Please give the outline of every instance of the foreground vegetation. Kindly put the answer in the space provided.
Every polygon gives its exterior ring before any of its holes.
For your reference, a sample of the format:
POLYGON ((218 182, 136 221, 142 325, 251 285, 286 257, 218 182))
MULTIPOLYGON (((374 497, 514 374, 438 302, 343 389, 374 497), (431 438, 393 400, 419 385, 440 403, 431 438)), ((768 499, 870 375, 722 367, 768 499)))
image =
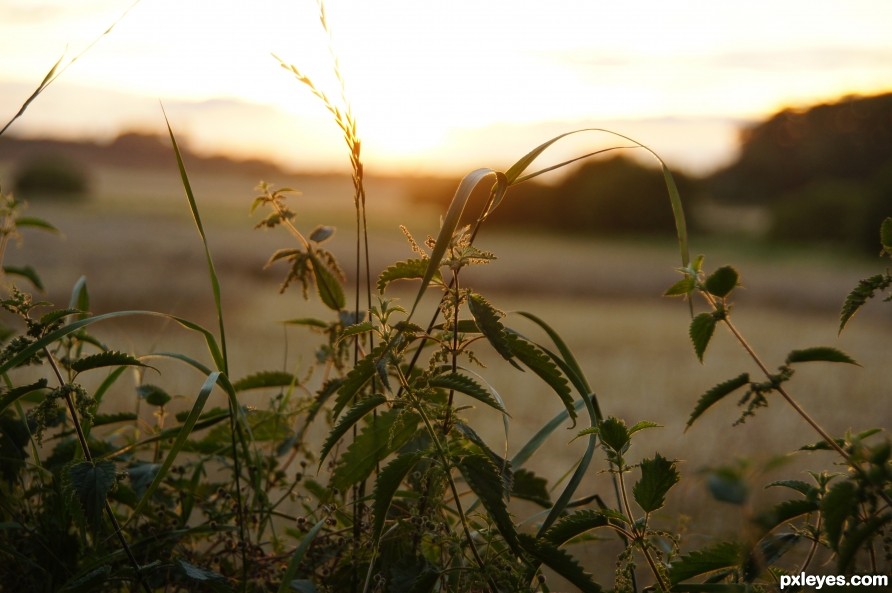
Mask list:
MULTIPOLYGON (((535 313, 506 314, 469 279, 469 269, 495 264, 496 255, 475 245, 477 235, 514 187, 545 172, 532 165, 560 136, 533 149, 507 171, 475 170, 462 179, 435 235, 422 240, 405 227, 406 256, 372 276, 361 146, 350 105, 335 103, 297 67, 282 65, 323 102, 344 134, 353 169, 356 258, 345 266, 332 254, 333 227, 303 223, 293 190, 262 183, 252 206, 260 229, 279 232, 289 241, 269 257, 269 266, 285 270, 281 288, 319 302, 328 316, 300 315, 289 322, 317 341, 312 365, 270 352, 271 366, 234 378, 221 283, 186 168, 170 125, 171 163, 178 168, 203 253, 217 325, 212 330, 170 313, 126 310, 92 316, 90 294, 83 279, 72 287, 70 301, 59 308, 32 296, 44 286, 34 268, 3 266, 8 281, 2 305, 9 314, 0 361, 0 527, 0 589, 12 591, 553 591, 572 586, 582 591, 769 591, 801 574, 888 575, 892 566, 892 444, 881 428, 831 435, 795 396, 795 373, 805 362, 856 364, 845 352, 825 346, 792 348, 778 367, 762 359, 731 318, 740 276, 731 265, 708 269, 703 257, 690 258, 682 197, 671 173, 658 159, 679 244, 679 277, 665 295, 686 300, 693 355, 703 361, 717 326, 727 327, 740 346, 742 365, 758 369, 728 378, 701 395, 687 422, 726 421, 726 398, 738 400, 737 424, 783 405, 797 414, 803 449, 822 455, 823 469, 767 485, 788 494, 773 508, 752 510, 739 472, 718 472, 709 485, 714 496, 738 510, 745 528, 735 538, 691 545, 680 521, 665 521, 660 512, 685 478, 676 460, 659 452, 642 456, 659 420, 642 409, 636 417, 620 418, 596 394, 562 335, 535 313), (115 319, 158 318, 189 331, 206 346, 206 354, 125 352, 104 342, 94 330, 115 319), (475 424, 472 407, 487 410, 509 430, 513 400, 547 397, 562 410, 512 448, 475 424), (552 434, 570 426, 579 455, 552 484, 533 470, 531 461, 552 434), (526 374, 522 393, 503 393, 482 358, 526 374), (163 367, 182 364, 196 379, 185 399, 166 384, 163 367), (611 556, 609 572, 580 564, 578 550, 611 556), (135 408, 121 412, 115 400, 127 400, 130 376, 137 377, 135 408), (406 307, 392 297, 394 288, 412 286, 406 307), (469 205, 477 187, 487 196, 477 209, 469 205), (585 481, 595 473, 602 477, 594 490, 585 481), (517 320, 538 331, 519 332, 517 320)), ((892 287, 888 270, 862 280, 841 305, 840 332, 868 300, 892 287)), ((22 228, 53 229, 46 221, 25 217, 14 195, 3 194, 0 257, 22 228)), ((891 217, 881 227, 879 247, 892 258, 891 217)))

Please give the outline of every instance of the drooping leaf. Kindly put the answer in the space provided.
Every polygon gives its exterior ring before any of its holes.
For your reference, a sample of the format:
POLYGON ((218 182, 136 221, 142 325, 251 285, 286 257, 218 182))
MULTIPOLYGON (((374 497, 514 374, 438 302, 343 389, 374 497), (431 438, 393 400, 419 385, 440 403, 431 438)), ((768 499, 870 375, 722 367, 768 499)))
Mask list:
POLYGON ((0 415, 10 406, 18 400, 33 392, 47 388, 48 382, 46 378, 42 378, 33 383, 16 387, 7 391, 0 391, 0 415))
POLYGON ((83 511, 88 524, 94 531, 98 531, 102 521, 102 516, 106 503, 108 494, 116 482, 116 472, 114 463, 110 461, 102 461, 96 462, 84 461, 69 466, 67 472, 69 482, 83 511))
POLYGON ((712 313, 702 313, 695 316, 690 325, 689 334, 694 346, 698 359, 702 362, 705 351, 714 332, 716 320, 712 313))
POLYGON ((543 536, 554 546, 561 546, 573 539, 591 530, 609 525, 609 517, 599 510, 589 509, 583 509, 563 517, 553 524, 543 536))
MULTIPOLYGON (((383 293, 388 285, 397 280, 402 280, 419 279, 423 278, 427 269, 429 262, 427 259, 412 259, 394 263, 387 268, 379 275, 376 286, 379 292, 383 293)), ((442 284, 442 277, 439 271, 436 271, 432 277, 438 282, 442 284)))
POLYGON ((288 565, 281 577, 280 585, 276 593, 288 593, 292 586, 303 558, 317 536, 319 532, 325 524, 327 518, 322 518, 304 536, 292 555, 288 565))
POLYGON ((383 532, 385 521, 393 499, 402 482, 418 461, 423 458, 423 451, 404 453, 390 462, 380 471, 376 479, 373 495, 373 542, 377 544, 383 532))
POLYGON ((700 417, 706 410, 726 396, 749 383, 749 377, 748 373, 744 373, 739 376, 714 386, 701 397, 687 422, 686 429, 690 427, 696 419, 700 417))
POLYGON ((675 464, 658 454, 651 459, 644 459, 640 465, 642 476, 633 488, 633 495, 636 501, 645 513, 650 513, 662 507, 665 501, 665 497, 670 489, 679 481, 680 477, 675 464))
POLYGON ((469 396, 499 411, 504 414, 508 414, 502 403, 498 401, 491 395, 489 391, 473 379, 460 373, 451 373, 434 376, 428 383, 430 387, 449 389, 454 390, 469 396))
POLYGON ((470 425, 461 420, 455 420, 455 427, 458 432, 488 458, 494 465, 499 470, 499 474, 502 481, 503 493, 507 500, 509 496, 513 487, 513 472, 509 461, 496 453, 489 446, 470 425))
POLYGON ((548 567, 567 580, 584 593, 599 593, 603 588, 592 580, 592 576, 579 565, 578 561, 565 551, 553 545, 547 540, 543 538, 536 538, 527 534, 520 534, 519 541, 528 554, 537 560, 539 564, 543 564, 548 567))
POLYGON ((42 292, 45 288, 36 270, 31 265, 21 266, 3 265, 3 271, 8 275, 12 275, 25 278, 30 281, 33 286, 42 292))
POLYGON ((291 373, 283 371, 270 370, 268 371, 261 371, 247 376, 233 383, 234 389, 238 392, 250 390, 277 387, 284 388, 299 384, 297 377, 291 373))
POLYGON ((859 364, 846 354, 837 349, 830 347, 813 347, 811 348, 791 351, 787 356, 786 361, 787 364, 796 363, 818 361, 844 363, 856 365, 859 364))
POLYGON ((343 409, 377 373, 377 361, 383 352, 383 348, 379 346, 364 358, 357 362, 345 377, 343 382, 338 388, 336 401, 333 407, 332 414, 336 419, 343 409))
POLYGON ((853 482, 846 480, 835 484, 824 497, 821 504, 824 522, 824 526, 831 549, 838 552, 840 540, 846 523, 850 518, 857 517, 858 507, 857 487, 853 482))
MULTIPOLYGON (((86 276, 80 276, 72 288, 72 291, 69 302, 69 307, 84 311, 89 311, 90 307, 90 299, 87 287, 87 281, 86 276)), ((86 313, 81 317, 86 317, 86 313)))
POLYGON ((343 492, 352 485, 368 478, 379 463, 405 444, 415 435, 420 419, 416 414, 399 409, 393 409, 378 415, 375 419, 364 427, 340 458, 329 483, 343 492))
POLYGON ((55 226, 43 219, 36 217, 26 217, 18 217, 15 222, 17 227, 22 228, 28 227, 30 228, 34 228, 58 234, 59 230, 55 226))
POLYGON ((672 562, 669 572, 671 583, 677 584, 692 578, 735 568, 740 565, 742 558, 742 550, 739 544, 725 541, 714 544, 700 550, 694 551, 684 555, 672 562))
POLYGON ((344 308, 346 303, 344 291, 340 281, 320 259, 315 252, 309 252, 308 255, 312 264, 314 274, 318 293, 323 303, 330 309, 338 311, 344 308))
POLYGON ((534 344, 516 334, 510 332, 505 335, 513 355, 549 385, 560 398, 575 427, 577 416, 569 384, 566 378, 549 356, 534 344))
POLYGON ((861 280, 846 298, 840 313, 840 318, 839 333, 843 330, 847 323, 864 304, 875 295, 876 291, 888 289, 892 284, 892 275, 888 274, 878 274, 861 280))
POLYGON ((490 458, 482 454, 462 452, 455 461, 456 465, 468 484, 480 500, 508 545, 519 556, 522 552, 519 543, 517 531, 507 509, 505 497, 504 485, 500 471, 490 458))
POLYGON ((736 270, 730 266, 724 266, 719 268, 708 276, 705 282, 705 287, 708 292, 713 295, 722 298, 726 297, 738 284, 739 276, 736 270))
POLYGON ((505 328, 501 321, 502 314, 498 311, 482 296, 473 292, 469 297, 468 302, 469 309, 476 322, 478 328, 498 353, 507 360, 511 361, 513 354, 505 328))
POLYGON ((342 416, 326 438, 319 455, 319 466, 321 467, 325 459, 333 448, 347 432, 357 423, 377 407, 385 403, 387 399, 384 395, 376 394, 361 400, 342 416))

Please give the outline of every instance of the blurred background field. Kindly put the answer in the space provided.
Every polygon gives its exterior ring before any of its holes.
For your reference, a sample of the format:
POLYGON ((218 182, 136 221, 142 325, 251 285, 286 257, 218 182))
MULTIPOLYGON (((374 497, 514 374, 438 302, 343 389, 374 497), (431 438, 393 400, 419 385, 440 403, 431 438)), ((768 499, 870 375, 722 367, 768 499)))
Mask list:
MULTIPOLYGON (((683 460, 682 471, 694 479, 683 481, 665 517, 673 521, 687 513, 714 518, 699 525, 733 533, 741 526, 725 521, 722 506, 707 495, 705 470, 738 458, 750 460, 738 469, 752 480, 755 506, 772 495, 759 490, 772 476, 759 469, 816 438, 779 400, 742 426, 730 427, 740 413, 729 397, 685 433, 685 423, 699 396, 716 383, 755 369, 729 334, 719 332, 701 365, 695 357, 688 335, 689 312, 686 303, 660 296, 678 277, 679 253, 672 233, 603 236, 500 224, 483 230, 477 245, 498 255, 496 262, 477 268, 465 279, 509 315, 507 325, 543 338, 530 323, 509 312, 529 310, 553 325, 577 355, 606 413, 633 422, 649 420, 664 426, 636 438, 633 454, 643 457, 657 452, 683 460)), ((34 197, 26 213, 52 221, 60 235, 26 230, 22 247, 9 253, 10 264, 34 264, 46 284, 48 301, 64 304, 77 278, 86 275, 94 313, 149 309, 179 315, 213 330, 216 319, 201 245, 171 156, 169 166, 138 168, 108 165, 90 169, 90 191, 79 197, 34 197)), ((832 433, 889 426, 891 307, 871 302, 838 337, 838 308, 859 279, 881 270, 882 261, 862 251, 832 245, 772 244, 738 232, 722 238, 705 233, 692 235, 692 253, 705 253, 707 270, 730 263, 741 272, 743 286, 737 293, 734 315, 739 326, 771 368, 780 365, 789 350, 819 345, 841 348, 863 365, 800 365, 791 390, 832 433)), ((205 170, 205 163, 195 160, 191 179, 221 282, 233 378, 264 369, 307 370, 318 336, 282 324, 282 320, 328 314, 318 303, 304 301, 297 286, 278 294, 284 268, 263 269, 269 255, 292 240, 286 233, 252 229, 262 215, 248 216, 258 177, 303 192, 290 201, 303 231, 322 223, 338 227, 330 245, 351 277, 355 234, 351 211, 352 185, 348 177, 333 175, 296 175, 278 171, 205 170)), ((371 178, 367 186, 373 274, 392 262, 414 256, 397 225, 405 224, 419 240, 436 232, 441 204, 413 199, 410 181, 371 178)), ((512 454, 562 405, 529 373, 520 373, 481 348, 478 353, 490 368, 484 372, 504 399, 512 417, 506 445, 512 454)), ((134 318, 102 324, 94 330, 110 347, 140 354, 174 350, 208 360, 201 338, 167 322, 134 318)), ((581 451, 582 441, 571 442, 575 430, 558 430, 533 460, 533 468, 556 485, 581 451)), ((165 384, 185 408, 203 379, 179 366, 157 361, 165 384)), ((473 410, 480 432, 500 451, 505 438, 501 418, 487 410, 473 410)), ((778 475, 793 477, 810 465, 808 454, 787 457, 778 475)), ((595 471, 582 495, 597 492, 606 495, 604 477, 595 471)), ((122 388, 115 395, 122 410, 136 406, 136 395, 122 388)), ((407 306, 413 296, 409 284, 396 292, 407 306)), ((670 210, 662 196, 652 207, 670 210)), ((13 176, 7 163, 4 177, 13 176)), ((418 317, 426 321, 430 308, 418 317)))

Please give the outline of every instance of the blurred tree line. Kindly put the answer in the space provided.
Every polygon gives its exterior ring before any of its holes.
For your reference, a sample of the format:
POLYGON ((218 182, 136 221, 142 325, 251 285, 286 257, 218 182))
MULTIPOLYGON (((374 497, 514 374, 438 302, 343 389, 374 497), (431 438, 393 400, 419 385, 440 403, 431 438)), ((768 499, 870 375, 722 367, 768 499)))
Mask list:
MULTIPOLYGON (((673 171, 690 220, 702 233, 710 230, 697 211, 706 203, 755 207, 767 211, 768 227, 762 230, 768 239, 784 242, 839 244, 853 249, 876 251, 878 244, 877 230, 884 217, 892 214, 892 93, 871 97, 847 97, 836 103, 819 105, 803 110, 785 110, 740 132, 740 155, 734 163, 704 178, 695 178, 678 171, 673 171)), ((624 156, 584 162, 552 186, 532 181, 515 186, 489 222, 515 227, 548 229, 601 235, 674 233, 674 225, 661 170, 624 156)), ((427 183, 410 192, 415 199, 449 203, 457 184, 454 179, 435 184, 427 183)), ((485 190, 475 197, 479 206, 485 198, 485 190)), ((470 212, 480 212, 473 204, 470 212)))

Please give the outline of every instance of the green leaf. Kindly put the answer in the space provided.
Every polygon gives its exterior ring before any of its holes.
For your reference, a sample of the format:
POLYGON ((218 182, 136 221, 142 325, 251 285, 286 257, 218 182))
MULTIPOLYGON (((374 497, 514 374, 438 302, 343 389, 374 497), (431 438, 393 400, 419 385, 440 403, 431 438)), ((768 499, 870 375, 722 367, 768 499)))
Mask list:
POLYGON ((824 497, 822 501, 821 506, 824 522, 824 526, 831 549, 838 552, 840 540, 842 536, 846 522, 850 519, 857 519, 858 513, 858 498, 856 485, 850 481, 843 481, 834 485, 824 497))
POLYGON ((454 462, 470 487, 479 498, 508 545, 519 556, 522 552, 519 543, 517 531, 507 509, 505 498, 504 484, 500 471, 490 458, 482 454, 462 452, 454 462))
POLYGON ((770 510, 758 516, 757 521, 767 532, 787 522, 802 516, 817 512, 820 508, 818 502, 814 500, 802 499, 784 501, 776 505, 770 510))
POLYGON ((23 228, 27 227, 40 229, 54 233, 59 233, 58 229, 50 223, 41 218, 33 217, 18 217, 15 222, 16 226, 19 228, 23 228))
POLYGON ((664 504, 667 493, 680 479, 675 462, 671 462, 657 453, 653 459, 644 459, 640 465, 642 476, 633 488, 633 495, 636 501, 645 513, 650 513, 661 508, 664 504))
POLYGON ((630 437, 637 432, 645 429, 654 428, 660 428, 663 426, 656 423, 649 421, 639 421, 627 430, 630 437))
POLYGON ((368 355, 355 364, 345 377, 343 382, 339 387, 337 391, 338 396, 332 410, 332 416, 336 419, 343 409, 377 373, 377 361, 382 355, 383 351, 382 346, 379 346, 368 355))
POLYGON ((71 369, 77 373, 98 368, 114 366, 132 366, 145 367, 146 365, 141 362, 136 358, 128 354, 117 351, 106 351, 78 359, 71 363, 71 369))
POLYGON ((298 378, 291 373, 283 371, 261 371, 247 376, 233 383, 234 389, 238 392, 250 390, 277 387, 284 388, 299 384, 298 378))
POLYGON ((663 296, 673 297, 674 296, 685 296, 690 294, 696 289, 696 279, 692 276, 686 276, 675 283, 664 292, 663 296))
POLYGON ((550 386, 560 398, 575 427, 577 416, 568 381, 557 366, 547 354, 534 344, 516 334, 508 332, 505 336, 510 347, 512 354, 550 386))
POLYGON ((618 453, 622 453, 626 451, 630 442, 630 435, 624 421, 613 417, 609 417, 601 422, 598 427, 598 433, 603 444, 618 453))
MULTIPOLYGON (((379 292, 383 293, 388 285, 392 282, 398 280, 420 279, 424 277, 426 271, 429 264, 429 259, 411 259, 392 264, 379 275, 376 286, 379 292)), ((439 271, 436 271, 432 277, 442 284, 442 277, 439 271)))
POLYGON ((856 312, 865 304, 867 300, 873 298, 877 290, 884 290, 892 286, 892 275, 888 274, 878 274, 865 279, 862 279, 847 297, 841 310, 839 332, 843 330, 847 323, 856 312))
POLYGON ((860 522, 848 533, 840 544, 837 566, 840 573, 851 573, 852 565, 859 552, 863 550, 871 550, 870 541, 877 536, 882 538, 886 531, 885 527, 892 521, 892 514, 886 513, 879 515, 871 515, 864 521, 860 522))
POLYGON ((547 480, 526 469, 520 469, 513 472, 513 480, 511 492, 511 496, 536 503, 546 509, 551 507, 550 497, 547 486, 547 480))
POLYGON ((707 391, 699 400, 686 425, 686 431, 692 424, 698 418, 710 407, 726 396, 749 383, 749 377, 748 373, 743 373, 737 377, 719 384, 707 391))
POLYGON ((886 217, 881 225, 880 234, 881 243, 886 252, 892 255, 892 217, 886 217))
POLYGON ((100 528, 108 494, 116 482, 116 472, 114 463, 110 461, 102 461, 96 462, 85 461, 69 466, 67 473, 69 483, 77 497, 89 526, 96 532, 100 528))
POLYGON ((600 593, 603 588, 592 580, 592 576, 581 567, 576 559, 566 552, 553 545, 543 538, 536 538, 527 534, 520 534, 519 540, 524 549, 541 564, 545 565, 574 585, 583 593, 600 593))
POLYGON ((694 318, 690 325, 689 334, 694 346, 698 358, 702 363, 704 353, 713 334, 716 324, 716 320, 712 313, 701 313, 694 318))
POLYGON ((844 363, 851 364, 860 366, 856 361, 841 351, 831 347, 813 347, 811 348, 791 351, 787 356, 786 361, 787 364, 804 362, 818 361, 844 363))
POLYGON ((430 379, 428 383, 430 387, 454 390, 469 396, 499 411, 504 414, 508 414, 502 403, 496 400, 487 389, 482 386, 475 380, 460 373, 449 373, 442 375, 437 375, 430 379))
POLYGON ((387 515, 392 501, 402 482, 418 461, 426 455, 422 450, 401 455, 386 465, 379 473, 376 480, 373 495, 373 541, 377 547, 383 531, 387 515))
POLYGON ((317 290, 322 301, 331 310, 338 311, 344 308, 346 303, 345 296, 341 283, 338 279, 324 264, 312 250, 308 255, 311 261, 316 282, 317 290))
POLYGON ((816 487, 812 484, 799 480, 780 480, 769 483, 765 487, 766 489, 772 487, 783 487, 791 489, 804 495, 805 496, 810 496, 816 493, 817 491, 816 487))
POLYGON ((676 584, 695 577, 720 571, 733 569, 740 565, 742 558, 742 551, 739 544, 732 542, 719 542, 708 547, 685 555, 672 562, 669 572, 671 583, 676 584))
POLYGON ((18 266, 4 265, 3 268, 4 272, 9 275, 13 275, 23 277, 30 281, 34 287, 41 291, 45 290, 44 286, 39 276, 34 268, 30 265, 24 266, 18 266))
POLYGON ((214 571, 198 567, 181 559, 177 559, 177 563, 182 571, 183 576, 192 581, 203 582, 212 581, 224 581, 226 577, 214 571))
POLYGON ((504 325, 501 322, 502 313, 498 311, 482 296, 473 292, 469 297, 468 302, 469 309, 476 322, 478 328, 498 353, 507 360, 511 361, 513 354, 504 325))
POLYGON ((560 546, 589 531, 609 525, 609 519, 602 511, 591 509, 584 509, 562 517, 547 530, 544 536, 553 546, 560 546))
POLYGON ((150 384, 140 384, 136 389, 138 396, 146 401, 149 405, 159 407, 163 406, 170 402, 172 398, 165 390, 160 387, 150 384))
POLYGON ((704 285, 706 290, 713 295, 722 298, 726 297, 738 284, 739 276, 736 270, 730 266, 724 266, 719 268, 707 277, 704 285))
POLYGON ((13 388, 8 391, 4 391, 0 390, 2 397, 0 397, 0 415, 10 406, 18 400, 33 392, 47 388, 48 382, 46 378, 42 378, 33 383, 13 388))
POLYGON ((322 320, 314 318, 296 318, 292 319, 281 322, 287 325, 300 325, 322 329, 326 329, 330 326, 328 323, 322 320))
POLYGON ((348 430, 377 407, 388 401, 384 395, 376 394, 360 401, 345 414, 341 418, 326 438, 319 455, 319 467, 321 467, 325 459, 332 449, 348 430))
MULTIPOLYGON (((86 276, 80 276, 72 288, 72 291, 69 302, 69 307, 77 309, 81 311, 89 311, 90 307, 90 302, 89 293, 87 287, 87 281, 86 276)), ((86 317, 86 312, 83 317, 86 317)))
POLYGON ((382 460, 408 442, 416 433, 420 419, 416 414, 399 409, 392 409, 377 416, 374 421, 366 425, 340 458, 331 478, 330 484, 344 492, 352 485, 368 478, 382 460))

